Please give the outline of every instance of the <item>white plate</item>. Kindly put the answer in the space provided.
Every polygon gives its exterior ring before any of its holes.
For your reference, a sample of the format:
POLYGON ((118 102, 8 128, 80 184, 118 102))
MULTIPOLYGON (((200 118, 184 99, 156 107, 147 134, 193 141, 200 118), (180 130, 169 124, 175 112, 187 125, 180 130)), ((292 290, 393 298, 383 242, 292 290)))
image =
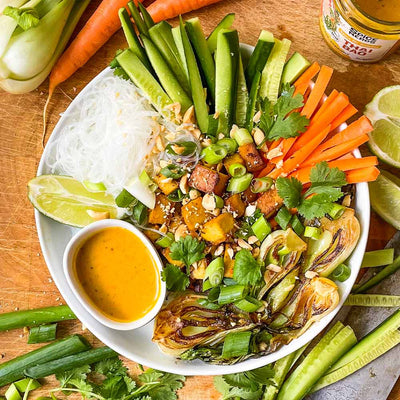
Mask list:
MULTIPOLYGON (((198 360, 194 361, 181 361, 162 353, 151 340, 153 328, 152 323, 133 331, 117 331, 103 325, 90 315, 70 289, 63 271, 63 252, 69 240, 78 230, 56 222, 35 211, 35 215, 39 239, 44 257, 53 279, 65 300, 80 320, 97 338, 120 354, 138 363, 167 372, 186 375, 216 375, 240 372, 260 367, 275 361, 298 349, 311 340, 327 326, 337 313, 350 292, 359 271, 367 241, 370 216, 370 207, 368 187, 366 183, 356 184, 355 210, 361 225, 361 235, 357 246, 348 262, 352 272, 350 278, 343 283, 338 283, 340 291, 341 300, 337 308, 321 320, 313 325, 301 336, 272 354, 258 358, 253 358, 237 364, 225 366, 208 364, 198 360)), ((62 116, 55 128, 43 154, 38 169, 38 175, 51 173, 44 162, 49 156, 50 143, 58 137, 76 101, 74 100, 62 116)), ((112 73, 109 68, 103 71, 86 86, 77 97, 85 96, 86 91, 96 82, 112 73)), ((242 50, 245 56, 251 54, 252 46, 242 46, 242 50)), ((356 149, 355 155, 360 158, 360 153, 356 149)))

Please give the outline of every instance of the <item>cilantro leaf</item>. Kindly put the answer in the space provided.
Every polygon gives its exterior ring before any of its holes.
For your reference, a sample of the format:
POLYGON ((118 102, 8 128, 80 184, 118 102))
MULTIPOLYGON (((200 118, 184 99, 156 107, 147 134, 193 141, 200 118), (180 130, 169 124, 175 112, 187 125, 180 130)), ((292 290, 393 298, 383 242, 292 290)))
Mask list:
POLYGON ((271 384, 271 378, 273 378, 275 374, 274 370, 270 364, 267 364, 269 365, 245 372, 246 376, 250 379, 254 381, 264 385, 271 384))
POLYGON ((303 200, 301 204, 298 208, 298 212, 307 219, 320 218, 322 217, 332 209, 333 204, 331 199, 328 195, 324 194, 319 194, 307 199, 303 200))
POLYGON ((231 386, 235 386, 241 388, 245 388, 254 391, 258 390, 260 386, 258 383, 253 381, 247 377, 245 373, 238 373, 234 374, 228 374, 223 376, 224 381, 230 385, 231 386))
POLYGON ((204 251, 205 247, 205 243, 189 235, 188 235, 183 238, 180 238, 179 241, 173 243, 170 247, 170 257, 174 260, 182 261, 188 269, 194 263, 204 258, 205 256, 204 251))
POLYGON ((214 376, 214 385, 217 390, 223 395, 222 400, 226 400, 236 398, 247 400, 259 400, 262 394, 262 390, 261 386, 257 391, 252 391, 248 389, 242 388, 236 386, 232 386, 225 382, 224 377, 220 376, 214 376))
POLYGON ((253 231, 251 227, 263 214, 260 209, 257 208, 253 214, 249 216, 244 219, 240 228, 235 234, 238 237, 247 240, 250 236, 254 235, 253 231))
POLYGON ((11 6, 7 6, 3 11, 3 15, 9 16, 14 19, 21 28, 26 31, 31 28, 35 27, 39 24, 40 20, 39 14, 35 8, 20 8, 11 6))
POLYGON ((344 172, 337 168, 330 168, 327 162, 325 161, 317 164, 312 168, 310 172, 310 176, 311 186, 309 190, 310 193, 315 193, 315 187, 324 187, 328 186, 335 187, 339 187, 343 186, 347 184, 346 177, 344 172))
POLYGON ((189 285, 189 279, 188 275, 183 272, 180 268, 176 266, 171 264, 167 264, 163 269, 161 274, 162 280, 166 282, 167 289, 171 291, 184 291, 189 285))
POLYGON ((71 380, 76 382, 77 381, 84 381, 87 379, 87 375, 91 372, 91 369, 89 365, 83 365, 85 366, 78 367, 71 370, 56 374, 56 377, 59 382, 61 387, 67 387, 71 380))
POLYGON ((293 178, 287 178, 279 177, 276 181, 276 186, 279 195, 283 200, 287 208, 292 208, 296 207, 300 204, 301 200, 303 186, 301 182, 297 179, 292 177, 293 178))
POLYGON ((250 251, 245 249, 242 249, 236 254, 235 259, 233 278, 238 284, 249 285, 256 285, 260 281, 262 277, 260 264, 257 261, 252 255, 250 251))
POLYGON ((127 369, 123 364, 119 357, 114 357, 108 359, 102 360, 98 362, 94 365, 94 370, 98 373, 107 376, 120 375, 122 376, 127 375, 127 369))

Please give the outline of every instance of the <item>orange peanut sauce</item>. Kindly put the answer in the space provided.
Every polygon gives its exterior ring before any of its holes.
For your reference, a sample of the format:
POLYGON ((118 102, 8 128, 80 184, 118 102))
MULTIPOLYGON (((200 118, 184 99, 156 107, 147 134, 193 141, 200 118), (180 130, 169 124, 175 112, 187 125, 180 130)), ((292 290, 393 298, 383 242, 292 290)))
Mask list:
POLYGON ((372 17, 378 19, 382 21, 393 22, 400 22, 400 0, 356 0, 356 4, 358 5, 360 9, 372 17))

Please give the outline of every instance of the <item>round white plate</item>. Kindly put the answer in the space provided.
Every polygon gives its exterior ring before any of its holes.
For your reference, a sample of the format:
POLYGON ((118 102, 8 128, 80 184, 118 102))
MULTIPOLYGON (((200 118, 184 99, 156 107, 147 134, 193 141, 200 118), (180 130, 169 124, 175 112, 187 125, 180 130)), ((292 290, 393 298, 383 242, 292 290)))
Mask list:
MULTIPOLYGON (((365 250, 368 235, 370 215, 370 207, 368 187, 366 183, 356 184, 355 210, 361 225, 361 235, 357 246, 348 262, 352 272, 350 278, 343 283, 338 283, 341 297, 338 307, 331 313, 315 324, 301 336, 272 354, 258 358, 253 358, 237 364, 224 366, 208 364, 198 360, 194 361, 182 361, 162 353, 152 341, 153 323, 133 331, 117 331, 103 325, 91 316, 74 294, 68 284, 63 269, 63 252, 68 242, 77 229, 55 222, 35 211, 35 215, 39 239, 44 257, 53 279, 65 300, 80 320, 97 338, 120 354, 138 363, 167 372, 185 375, 216 375, 240 372, 260 367, 275 361, 298 349, 310 341, 327 326, 337 313, 350 292, 359 271, 365 250)), ((38 175, 50 173, 45 161, 50 155, 50 144, 57 138, 73 109, 76 101, 75 99, 62 116, 55 128, 43 153, 38 169, 38 175)), ((82 97, 94 83, 113 73, 109 68, 103 71, 86 86, 76 98, 82 97)), ((253 48, 249 46, 242 46, 242 51, 246 57, 250 54, 253 48)), ((354 154, 360 157, 358 150, 354 154)))

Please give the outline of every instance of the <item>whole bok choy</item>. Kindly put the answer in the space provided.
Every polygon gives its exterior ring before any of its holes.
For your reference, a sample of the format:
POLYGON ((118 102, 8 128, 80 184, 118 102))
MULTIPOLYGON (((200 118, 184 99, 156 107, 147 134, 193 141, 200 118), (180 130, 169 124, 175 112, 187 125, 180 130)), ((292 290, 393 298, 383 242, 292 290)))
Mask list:
POLYGON ((90 0, 0 0, 0 87, 11 93, 25 93, 36 89, 47 77, 56 61, 64 49, 77 23, 90 0))

